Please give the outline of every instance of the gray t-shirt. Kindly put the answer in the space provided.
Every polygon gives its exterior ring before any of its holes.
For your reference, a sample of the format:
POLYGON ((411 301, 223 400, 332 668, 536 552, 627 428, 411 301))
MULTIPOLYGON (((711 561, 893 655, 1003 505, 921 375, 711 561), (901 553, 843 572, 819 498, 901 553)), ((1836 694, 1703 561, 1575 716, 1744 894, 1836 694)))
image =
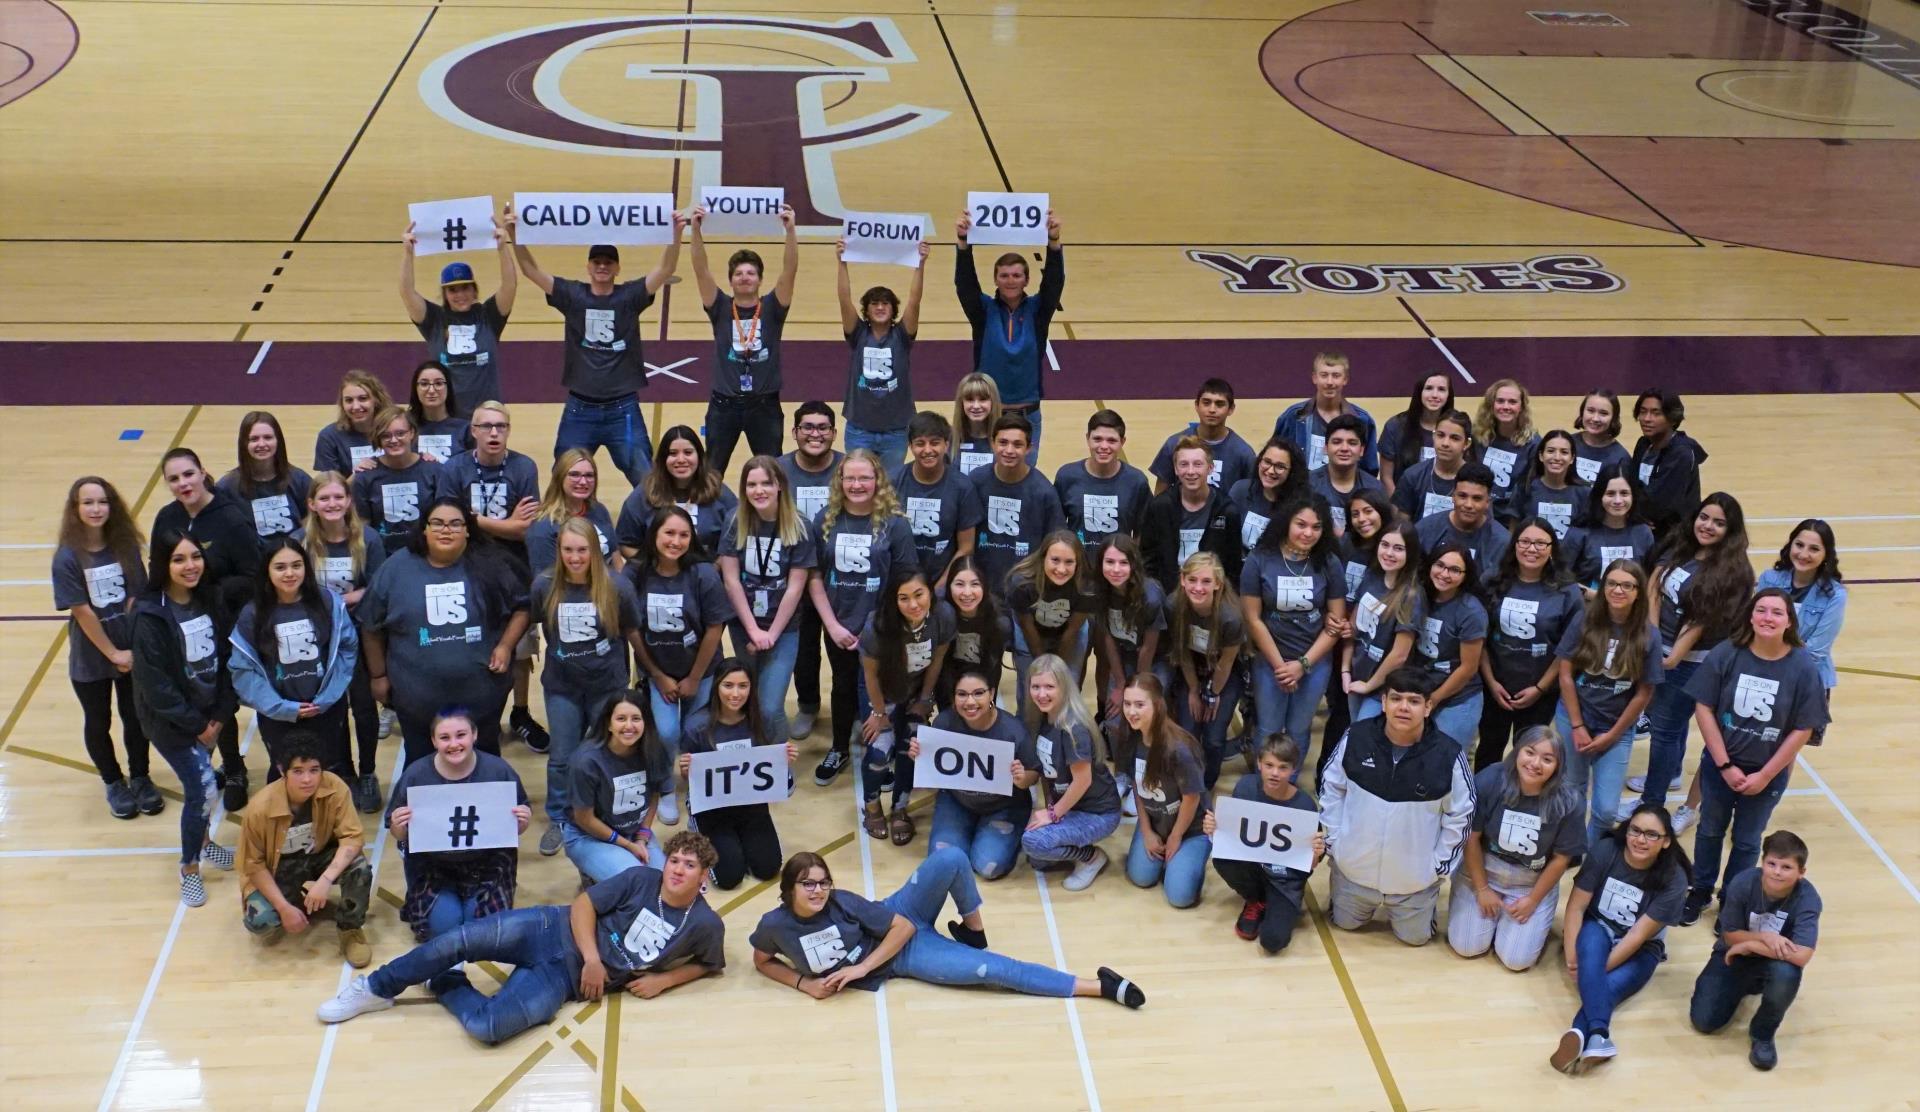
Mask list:
MULTIPOLYGON (((1014 744, 1016 754, 1027 739, 1028 730, 1014 715, 996 709, 993 722, 984 729, 973 729, 956 711, 946 710, 937 715, 931 724, 934 728, 966 736, 991 738, 1014 744)), ((1010 796, 981 792, 948 790, 952 798, 974 814, 984 816, 1010 810, 1024 813, 1030 810, 1031 795, 1016 787, 1010 796)), ((1022 819, 1014 828, 1019 829, 1025 825, 1022 819)))
POLYGON ((1534 434, 1527 442, 1521 443, 1496 435, 1487 443, 1481 446, 1480 461, 1492 471, 1494 482, 1490 494, 1493 504, 1504 512, 1514 499, 1516 483, 1524 474, 1540 441, 1538 434, 1534 434))
POLYGON ((605 629, 586 585, 565 584, 552 622, 547 621, 547 604, 555 576, 549 570, 535 577, 530 596, 530 613, 543 624, 546 660, 541 672, 543 689, 578 699, 624 689, 632 683, 627 634, 643 625, 640 608, 630 580, 616 576, 611 578, 617 597, 620 625, 619 629, 605 629))
POLYGON ((799 517, 808 522, 815 521, 827 504, 830 494, 830 483, 845 455, 837 450, 830 453, 830 464, 824 469, 816 472, 807 469, 798 462, 797 451, 783 454, 778 461, 786 475, 799 517))
POLYGON ((1276 548, 1261 548, 1249 554, 1243 567, 1239 587, 1243 597, 1259 597, 1263 621, 1285 660, 1300 660, 1322 632, 1328 600, 1345 599, 1344 573, 1331 558, 1317 563, 1311 558, 1291 560, 1276 548))
POLYGON ((978 491, 972 482, 951 466, 944 467, 940 478, 933 484, 923 483, 913 476, 913 466, 910 461, 897 470, 891 479, 901 506, 908 519, 919 566, 928 573, 930 580, 937 579, 952 559, 957 536, 962 529, 979 529, 985 515, 978 491))
POLYGON ((1025 619, 1032 622, 1040 638, 1039 644, 1028 644, 1028 652, 1034 656, 1050 653, 1066 655, 1066 648, 1061 642, 1067 628, 1076 615, 1090 615, 1096 610, 1098 600, 1093 593, 1082 590, 1071 580, 1065 587, 1054 585, 1042 572, 1038 580, 1016 575, 1007 586, 1005 601, 1016 620, 1025 619))
POLYGON ((976 539, 975 551, 990 593, 1004 590, 1009 570, 1036 548, 1050 532, 1065 527, 1065 518, 1055 488, 1030 467, 1023 479, 1011 484, 1000 479, 992 466, 979 469, 968 476, 978 492, 985 512, 985 523, 976 539))
POLYGON ((1631 560, 1647 571, 1649 557, 1655 543, 1651 527, 1640 523, 1634 523, 1618 530, 1601 524, 1576 528, 1567 544, 1573 555, 1573 568, 1577 579, 1584 583, 1597 585, 1606 567, 1616 560, 1631 560))
POLYGON ((871 516, 839 513, 829 530, 824 527, 824 513, 813 522, 814 532, 821 539, 816 572, 822 576, 832 612, 845 628, 856 631, 863 628, 886 580, 895 566, 916 566, 916 555, 906 519, 896 515, 886 519, 876 534, 871 516))
POLYGON ((1086 459, 1068 462, 1056 471, 1053 483, 1069 529, 1073 530, 1089 551, 1119 534, 1137 535, 1151 491, 1146 475, 1137 469, 1123 463, 1113 476, 1102 478, 1089 473, 1086 459))
POLYGON ((1762 883, 1762 870, 1756 867, 1742 872, 1725 886, 1717 919, 1712 961, 1723 961, 1726 948, 1725 935, 1735 930, 1778 935, 1803 948, 1817 948, 1823 901, 1810 881, 1802 879, 1780 900, 1768 899, 1762 883))
MULTIPOLYGON (((530 571, 537 573, 553 570, 557 562, 560 526, 549 517, 541 516, 528 527, 524 539, 530 571)), ((596 529, 598 550, 603 560, 611 567, 615 548, 615 529, 611 516, 603 504, 591 500, 587 507, 586 520, 596 529)))
POLYGON ((1073 777, 1072 764, 1085 761, 1091 764, 1091 780, 1086 790, 1074 805, 1074 810, 1094 814, 1108 814, 1120 810, 1120 801, 1111 772, 1097 757, 1091 732, 1083 727, 1066 728, 1054 725, 1044 725, 1034 731, 1017 750, 1017 757, 1027 769, 1037 771, 1047 786, 1049 800, 1059 800, 1071 785, 1073 777))
MULTIPOLYGON (((1229 428, 1221 440, 1208 443, 1213 463, 1208 485, 1227 492, 1241 479, 1254 477, 1256 454, 1249 444, 1229 428)), ((1197 424, 1189 423, 1186 429, 1167 438, 1147 469, 1153 477, 1171 486, 1177 485, 1173 457, 1178 442, 1190 435, 1197 435, 1197 424)))
MULTIPOLYGON (((782 903, 762 916, 749 939, 754 950, 783 957, 802 976, 821 977, 862 960, 887 935, 896 914, 890 907, 838 887, 830 892, 827 903, 819 914, 803 920, 782 903)), ((891 960, 865 977, 852 983, 850 987, 874 992, 892 975, 891 960)))
MULTIPOLYGON (((1354 679, 1362 682, 1370 680, 1391 649, 1395 639, 1402 631, 1412 631, 1417 638, 1425 627, 1427 604, 1423 593, 1417 590, 1412 592, 1407 620, 1401 621, 1386 611, 1386 601, 1391 592, 1381 572, 1370 570, 1365 572, 1358 586, 1348 591, 1349 615, 1354 627, 1355 646, 1350 670, 1354 679)), ((1413 574, 1409 569, 1401 574, 1413 574)))
POLYGON ((788 310, 772 292, 762 295, 754 309, 742 311, 730 295, 717 296, 705 312, 712 326, 715 343, 716 362, 712 382, 712 393, 730 397, 749 395, 777 396, 781 388, 781 338, 788 310))
POLYGON ((653 800, 666 792, 674 780, 671 757, 662 745, 637 745, 624 756, 615 754, 603 740, 583 745, 574 752, 569 765, 571 807, 589 807, 595 817, 622 837, 636 840, 643 819, 653 800))
POLYGON ((1452 494, 1458 478, 1443 478, 1436 473, 1433 460, 1425 459, 1410 468, 1396 482, 1391 501, 1405 515, 1418 523, 1430 517, 1448 513, 1452 507, 1452 494))
MULTIPOLYGON (((1484 641, 1488 632, 1488 621, 1485 608, 1477 598, 1461 592, 1449 601, 1433 605, 1416 634, 1413 656, 1417 662, 1440 674, 1443 681, 1461 666, 1461 647, 1464 642, 1484 641)), ((1450 706, 1481 691, 1484 686, 1475 668, 1469 675, 1468 681, 1454 696, 1440 706, 1450 706)))
MULTIPOLYGON (((53 557, 51 575, 54 607, 64 612, 83 604, 87 604, 113 646, 121 650, 131 649, 130 600, 145 592, 145 570, 137 561, 124 566, 110 548, 84 554, 68 547, 58 547, 53 557)), ((68 663, 70 681, 85 682, 114 679, 122 675, 70 618, 68 663)))
POLYGON ((498 362, 499 342, 509 319, 498 308, 496 297, 491 296, 466 311, 456 313, 436 302, 427 302, 425 315, 415 326, 446 373, 452 388, 456 416, 469 417, 475 406, 490 400, 502 400, 498 362))
MULTIPOLYGON (((363 526, 364 562, 358 573, 354 571, 350 544, 346 542, 322 542, 326 555, 315 570, 317 577, 323 586, 343 596, 357 589, 364 588, 386 560, 386 554, 378 534, 369 526, 363 526)), ((306 534, 303 528, 290 535, 305 548, 306 534)))
POLYGON ((482 463, 471 451, 459 452, 442 467, 439 494, 458 498, 468 506, 475 516, 498 520, 509 518, 515 507, 524 499, 540 500, 541 494, 539 468, 529 457, 509 449, 498 466, 482 463))
POLYGON ((1574 471, 1582 483, 1591 484, 1608 464, 1616 465, 1624 474, 1631 465, 1631 454, 1617 440, 1599 449, 1588 445, 1583 434, 1575 434, 1572 438, 1575 452, 1574 471))
POLYGON ((1645 634, 1648 640, 1641 676, 1616 678, 1606 674, 1612 668, 1624 631, 1616 627, 1610 628, 1606 651, 1597 671, 1575 668, 1573 661, 1584 633, 1586 621, 1584 609, 1576 609, 1555 648, 1555 655, 1569 662, 1583 724, 1595 735, 1608 731, 1619 721, 1639 684, 1658 685, 1664 681, 1663 646, 1659 633, 1650 622, 1645 634))
POLYGON ((1765 765, 1791 732, 1801 729, 1817 730, 1829 723, 1824 683, 1812 654, 1800 647, 1791 648, 1782 659, 1770 661, 1727 641, 1713 649, 1688 682, 1687 693, 1695 702, 1710 706, 1719 725, 1729 760, 1744 772, 1755 772, 1765 765))
MULTIPOLYGON (((707 503, 679 502, 674 503, 692 518, 695 536, 703 553, 712 556, 717 552, 721 531, 728 517, 738 508, 738 498, 730 489, 722 485, 713 501, 707 503)), ((633 489, 622 505, 615 531, 617 543, 623 548, 642 549, 656 509, 646 498, 642 485, 633 489)))
POLYGON ((426 512, 435 497, 441 481, 441 465, 421 457, 409 467, 395 468, 379 464, 354 476, 352 485, 356 507, 362 519, 380 534, 388 555, 392 555, 407 546, 408 542, 422 531, 426 512))
POLYGON ((702 896, 697 894, 691 907, 683 909, 668 908, 660 898, 662 872, 642 864, 620 872, 590 887, 587 893, 597 916, 596 935, 600 960, 607 972, 607 989, 620 990, 643 973, 669 971, 693 962, 714 971, 724 969, 724 924, 702 896))
POLYGON ((565 347, 562 382, 567 391, 590 399, 609 400, 633 394, 646 386, 638 315, 653 303, 655 295, 648 290, 644 279, 618 284, 605 296, 594 294, 589 284, 574 279, 556 278, 546 304, 562 312, 565 324, 565 347))
POLYGON ((1551 489, 1542 480, 1536 479, 1530 483, 1526 493, 1515 500, 1516 522, 1536 516, 1546 520, 1552 527, 1557 538, 1564 540, 1574 526, 1581 524, 1590 495, 1590 487, 1583 483, 1570 483, 1558 491, 1551 489))
POLYGON ((265 482, 252 484, 251 493, 242 492, 238 471, 230 472, 218 480, 218 488, 226 491, 249 507, 255 530, 261 538, 268 539, 292 533, 301 525, 307 514, 307 502, 312 483, 308 473, 297 468, 290 468, 288 480, 284 483, 265 482))
POLYGON ((984 433, 978 436, 971 436, 964 430, 955 428, 955 442, 953 448, 953 465, 965 476, 970 476, 979 469, 991 467, 995 461, 990 433, 984 433))
POLYGON ((1198 795, 1200 801, 1187 825, 1181 832, 1182 838, 1198 836, 1205 815, 1211 807, 1205 787, 1202 761, 1188 745, 1173 742, 1167 747, 1168 765, 1163 783, 1149 783, 1146 775, 1147 757, 1144 744, 1136 749, 1132 772, 1144 818, 1157 836, 1163 839, 1172 836, 1184 795, 1198 795))
MULTIPOLYGON (((723 524, 719 534, 719 555, 738 558, 740 581, 754 620, 763 627, 777 615, 788 590, 788 577, 793 569, 812 569, 818 565, 818 548, 811 525, 802 522, 802 538, 788 546, 779 538, 777 524, 762 519, 750 508, 736 508, 723 524), (742 512, 753 516, 753 531, 744 545, 738 541, 737 522, 742 512)), ((809 605, 803 596, 800 606, 809 605)))
POLYGON ((1643 914, 1661 926, 1660 931, 1645 944, 1655 956, 1663 956, 1665 929, 1678 921, 1684 907, 1688 878, 1677 861, 1669 860, 1662 869, 1657 858, 1652 868, 1636 869, 1629 863, 1616 837, 1602 837, 1592 845, 1574 883, 1577 888, 1592 894, 1584 918, 1599 923, 1616 942, 1626 934, 1643 914))
POLYGON ((392 554, 374 575, 356 614, 363 629, 384 631, 389 674, 405 677, 393 682, 394 694, 428 713, 444 703, 449 693, 473 691, 476 680, 492 681, 487 664, 512 612, 527 607, 525 592, 503 583, 490 592, 482 582, 472 554, 443 569, 409 551, 392 554), (504 599, 496 596, 502 586, 509 591, 504 599))
POLYGON ((1137 671, 1143 638, 1150 632, 1164 632, 1167 627, 1165 591, 1156 579, 1145 578, 1143 582, 1143 605, 1131 616, 1113 600, 1111 589, 1103 591, 1098 614, 1104 619, 1106 632, 1113 640, 1120 654, 1125 674, 1132 677, 1137 671))
MULTIPOLYGON (((1215 662, 1229 649, 1245 645, 1244 619, 1239 607, 1225 607, 1220 610, 1220 620, 1217 640, 1211 628, 1211 620, 1196 617, 1187 623, 1187 645, 1170 648, 1165 658, 1177 665, 1178 659, 1173 652, 1183 649, 1188 653, 1197 677, 1204 680, 1212 675, 1215 662)), ((1169 601, 1167 607, 1169 627, 1173 622, 1173 614, 1177 601, 1169 601)))
POLYGON ((1416 532, 1423 552, 1430 553, 1445 543, 1458 543, 1466 546, 1474 561, 1473 572, 1478 579, 1486 580, 1496 572, 1510 541, 1510 532, 1489 515, 1477 528, 1468 533, 1455 526, 1449 511, 1421 519, 1416 525, 1416 532))
MULTIPOLYGON (((412 787, 475 783, 508 782, 515 784, 517 805, 527 805, 529 800, 523 785, 513 767, 500 757, 484 752, 476 751, 474 768, 462 779, 448 779, 439 772, 432 754, 421 757, 408 764, 394 784, 382 825, 390 824, 393 811, 403 806, 409 806, 408 793, 412 787)), ((496 849, 438 851, 430 855, 438 866, 456 866, 473 863, 498 853, 515 851, 496 849)))
MULTIPOLYGON (((255 643, 254 650, 265 666, 272 686, 285 699, 295 702, 311 702, 323 686, 329 634, 305 607, 297 603, 292 605, 276 604, 269 619, 272 642, 263 644, 255 643)), ((240 611, 236 627, 251 644, 254 640, 256 606, 250 601, 240 611)))
MULTIPOLYGON (((1578 587, 1569 583, 1555 588, 1544 582, 1527 583, 1515 581, 1504 596, 1494 599, 1486 648, 1490 652, 1492 672, 1511 695, 1536 683, 1551 662, 1569 624, 1583 612, 1584 599, 1578 587)), ((1555 691, 1543 691, 1542 698, 1554 698, 1555 691)))
POLYGON ((1334 485, 1328 468, 1322 467, 1309 472, 1308 487, 1310 492, 1326 500, 1335 532, 1344 534, 1347 526, 1347 511, 1354 497, 1367 493, 1386 497, 1384 484, 1375 476, 1361 469, 1356 464, 1354 484, 1347 492, 1341 493, 1334 485))
POLYGON ((843 412, 847 424, 871 431, 899 431, 907 428, 915 413, 911 373, 911 351, 915 338, 899 326, 890 327, 885 337, 876 339, 868 323, 861 321, 845 336, 850 349, 847 392, 843 412))
MULTIPOLYGON (((954 639, 956 620, 951 606, 943 601, 936 603, 920 626, 907 628, 904 641, 907 691, 888 693, 870 692, 869 696, 880 695, 885 702, 897 701, 892 695, 908 701, 918 697, 923 678, 932 664, 934 655, 941 647, 950 645, 954 639)), ((878 610, 869 615, 860 633, 859 650, 863 655, 878 660, 883 650, 880 636, 873 623, 878 610)))
MULTIPOLYGON (((656 668, 675 679, 688 678, 698 653, 700 643, 707 630, 733 620, 733 611, 717 569, 709 563, 684 564, 673 576, 660 575, 637 559, 622 569, 635 593, 644 616, 642 640, 656 668)), ((708 665, 709 673, 718 660, 718 651, 708 665)))
POLYGON ((351 429, 343 430, 333 423, 321 428, 316 438, 314 470, 318 472, 331 471, 350 477, 359 460, 378 456, 379 450, 368 438, 351 429))
POLYGON ((212 617, 193 598, 183 605, 162 594, 164 610, 177 626, 182 639, 185 668, 184 688, 192 703, 199 709, 211 708, 216 703, 221 665, 218 655, 216 626, 212 617))
POLYGON ((455 456, 472 448, 472 439, 468 418, 455 414, 437 421, 422 421, 419 426, 416 443, 421 453, 432 457, 444 466, 455 456))
POLYGON ((1475 804, 1471 829, 1482 836, 1483 853, 1537 875, 1555 854, 1577 859, 1585 850, 1585 807, 1575 806, 1549 823, 1542 821, 1541 796, 1520 796, 1510 804, 1507 800, 1507 775, 1504 763, 1483 768, 1475 777, 1475 804))

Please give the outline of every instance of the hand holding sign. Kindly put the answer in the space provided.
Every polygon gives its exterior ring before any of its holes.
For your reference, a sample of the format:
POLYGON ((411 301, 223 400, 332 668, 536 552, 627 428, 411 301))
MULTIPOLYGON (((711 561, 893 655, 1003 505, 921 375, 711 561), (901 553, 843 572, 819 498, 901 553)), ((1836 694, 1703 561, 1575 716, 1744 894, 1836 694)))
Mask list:
POLYGON ((877 263, 917 268, 921 255, 919 248, 925 233, 925 223, 922 216, 911 214, 869 213, 849 213, 844 228, 845 249, 840 253, 844 261, 850 263, 877 263))
POLYGON ((1014 745, 1006 740, 962 734, 923 726, 917 731, 918 753, 915 768, 915 786, 928 789, 943 789, 1009 796, 1013 794, 1014 745))
POLYGON ((1216 811, 1213 857, 1220 859, 1248 861, 1267 866, 1289 868, 1305 873, 1312 870, 1314 863, 1314 837, 1318 824, 1318 814, 1301 809, 1229 797, 1221 797, 1214 800, 1216 811))
POLYGON ((696 814, 715 808, 784 801, 791 791, 791 779, 787 771, 788 745, 777 744, 744 748, 728 748, 706 753, 692 754, 688 764, 689 810, 696 814))
POLYGON ((415 251, 419 256, 493 248, 498 245, 494 229, 492 196, 477 196, 459 199, 413 203, 409 204, 410 236, 416 240, 415 251))
POLYGON ((516 847, 521 827, 517 785, 510 781, 493 781, 409 787, 406 804, 411 813, 407 825, 407 849, 409 853, 443 852, 516 847))
POLYGON ((1053 233, 1050 226, 1057 226, 1052 217, 1049 194, 1042 193, 970 192, 968 196, 966 219, 968 223, 967 237, 970 243, 986 245, 1023 246, 1045 246, 1053 233))

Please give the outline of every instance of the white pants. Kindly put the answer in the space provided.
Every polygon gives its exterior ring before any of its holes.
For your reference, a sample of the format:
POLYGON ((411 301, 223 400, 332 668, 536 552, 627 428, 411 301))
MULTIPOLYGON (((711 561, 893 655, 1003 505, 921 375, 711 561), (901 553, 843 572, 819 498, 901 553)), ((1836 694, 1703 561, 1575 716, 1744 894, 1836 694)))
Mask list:
POLYGON ((1346 930, 1357 930, 1372 920, 1379 909, 1386 908, 1393 934, 1407 945, 1423 946, 1432 938, 1441 882, 1437 880, 1427 888, 1415 893, 1388 895, 1360 885, 1345 877, 1336 863, 1331 869, 1329 918, 1333 925, 1346 930))
MULTIPOLYGON (((1493 919, 1483 915, 1464 869, 1455 873, 1451 888, 1447 932, 1448 945, 1462 957, 1479 957, 1491 948, 1504 966, 1517 972, 1533 968, 1542 954, 1555 918, 1560 887, 1556 884, 1524 924, 1515 920, 1503 909, 1493 919)), ((1486 859, 1488 886, 1504 900, 1518 899, 1531 891, 1533 878, 1527 872, 1490 857, 1486 859)))

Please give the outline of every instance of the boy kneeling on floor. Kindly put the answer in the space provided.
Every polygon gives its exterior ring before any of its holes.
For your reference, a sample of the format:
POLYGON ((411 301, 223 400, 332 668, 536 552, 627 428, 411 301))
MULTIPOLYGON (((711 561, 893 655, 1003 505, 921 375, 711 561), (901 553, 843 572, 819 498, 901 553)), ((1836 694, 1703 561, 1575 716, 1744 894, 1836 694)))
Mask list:
POLYGON ((372 952, 364 931, 372 882, 372 868, 364 852, 364 836, 348 786, 339 777, 322 769, 322 741, 310 731, 295 730, 282 739, 279 755, 281 777, 256 794, 241 815, 239 858, 245 929, 271 945, 287 932, 302 933, 309 928, 311 918, 327 907, 334 884, 340 885, 340 896, 333 909, 342 957, 357 969, 369 965, 372 952))
POLYGON ((1799 988, 1804 967, 1813 959, 1823 902, 1812 884, 1804 879, 1808 853, 1806 842, 1791 831, 1777 830, 1763 840, 1761 865, 1737 876, 1726 886, 1716 923, 1717 941, 1694 987, 1689 1018, 1696 1029, 1709 1035, 1727 1026, 1744 997, 1757 994, 1762 998, 1749 1026, 1751 1065, 1769 1071, 1778 1063, 1774 1037, 1799 988))

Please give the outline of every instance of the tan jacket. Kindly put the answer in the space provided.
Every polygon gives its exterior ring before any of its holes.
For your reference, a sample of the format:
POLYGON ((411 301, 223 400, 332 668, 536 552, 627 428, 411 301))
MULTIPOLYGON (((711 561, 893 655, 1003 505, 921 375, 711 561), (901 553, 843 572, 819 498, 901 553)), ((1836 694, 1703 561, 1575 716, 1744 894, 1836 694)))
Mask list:
MULTIPOLYGON (((277 869, 285 836, 293 821, 286 790, 287 783, 284 777, 268 785, 250 801, 240 817, 242 830, 237 865, 243 901, 257 889, 249 877, 254 866, 262 867, 271 875, 277 869)), ((346 783, 331 772, 322 772, 321 782, 310 800, 315 849, 351 840, 364 844, 364 835, 346 783)), ((289 901, 297 901, 299 893, 281 893, 289 901)))

